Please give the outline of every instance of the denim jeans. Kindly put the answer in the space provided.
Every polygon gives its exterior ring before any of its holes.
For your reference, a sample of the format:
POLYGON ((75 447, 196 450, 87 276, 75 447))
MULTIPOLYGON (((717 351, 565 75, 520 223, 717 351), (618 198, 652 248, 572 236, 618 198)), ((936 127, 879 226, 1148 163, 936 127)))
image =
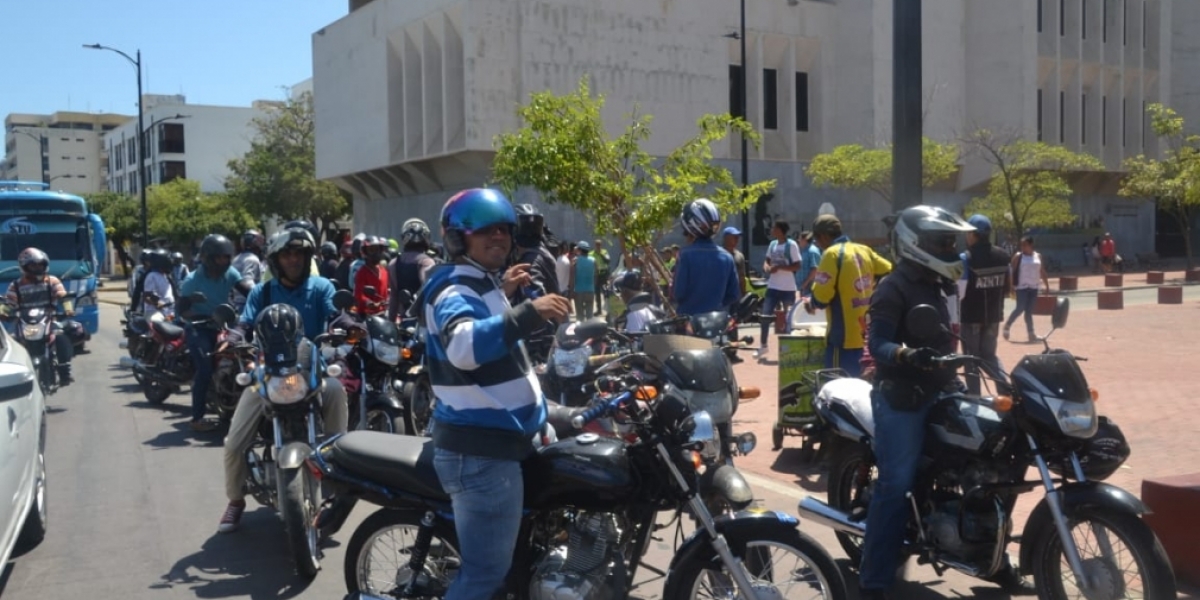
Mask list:
POLYGON ((862 373, 862 366, 861 362, 864 352, 862 348, 856 349, 847 349, 831 345, 826 345, 825 362, 824 366, 829 369, 838 368, 843 369, 850 377, 859 377, 862 373))
POLYGON ((461 568, 445 596, 445 600, 490 600, 503 585, 511 564, 520 528, 523 504, 523 482, 520 462, 459 454, 438 448, 434 455, 434 466, 444 490, 450 495, 462 562, 461 568))
POLYGON ((911 505, 904 495, 912 489, 924 442, 926 418, 932 403, 927 403, 916 411, 899 411, 892 408, 877 390, 872 390, 871 397, 875 426, 874 452, 879 477, 874 483, 871 495, 860 575, 860 584, 863 589, 876 590, 889 588, 894 582, 904 535, 911 516, 911 505))
MULTIPOLYGON (((762 305, 760 321, 760 346, 766 346, 771 325, 775 322, 774 313, 777 307, 786 314, 795 302, 796 291, 787 291, 768 288, 765 293, 762 305)), ((790 331, 790 321, 786 326, 785 331, 790 331)))
MULTIPOLYGON (((999 323, 963 323, 961 330, 961 339, 964 354, 976 356, 980 358, 997 372, 1002 372, 1002 367, 996 354, 998 337, 999 323)), ((972 394, 979 394, 981 390, 981 383, 978 366, 971 364, 965 368, 965 380, 968 391, 972 394)))
POLYGON ((1030 336, 1034 336, 1033 317, 1033 311, 1038 294, 1038 289, 1035 288, 1031 289, 1016 289, 1016 306, 1008 318, 1005 324, 1005 330, 1009 329, 1018 316, 1023 313, 1027 332, 1030 336))
POLYGON ((210 328, 202 328, 188 326, 187 340, 192 360, 195 370, 195 374, 191 389, 192 397, 192 421, 198 421, 204 418, 206 408, 207 396, 213 373, 212 359, 210 355, 214 351, 217 335, 217 331, 210 328))

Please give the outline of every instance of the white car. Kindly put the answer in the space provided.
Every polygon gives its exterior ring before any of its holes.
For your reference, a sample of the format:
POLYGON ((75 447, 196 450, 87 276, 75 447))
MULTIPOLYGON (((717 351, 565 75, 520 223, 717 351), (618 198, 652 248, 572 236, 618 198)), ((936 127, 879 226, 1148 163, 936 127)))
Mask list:
POLYGON ((40 543, 45 535, 47 523, 45 450, 46 438, 46 409, 44 397, 37 383, 31 359, 25 349, 4 329, 0 327, 0 419, 5 429, 0 434, 0 565, 6 564, 15 549, 26 550, 40 543))

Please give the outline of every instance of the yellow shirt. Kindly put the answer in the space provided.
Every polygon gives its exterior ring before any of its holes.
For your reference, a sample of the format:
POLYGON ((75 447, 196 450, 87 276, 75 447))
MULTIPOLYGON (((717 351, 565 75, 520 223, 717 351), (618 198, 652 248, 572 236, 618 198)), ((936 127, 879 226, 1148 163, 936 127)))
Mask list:
POLYGON ((812 287, 813 305, 819 308, 827 308, 827 344, 844 349, 860 349, 864 347, 867 329, 866 318, 876 281, 891 271, 892 264, 868 246, 851 242, 843 235, 824 251, 812 287))

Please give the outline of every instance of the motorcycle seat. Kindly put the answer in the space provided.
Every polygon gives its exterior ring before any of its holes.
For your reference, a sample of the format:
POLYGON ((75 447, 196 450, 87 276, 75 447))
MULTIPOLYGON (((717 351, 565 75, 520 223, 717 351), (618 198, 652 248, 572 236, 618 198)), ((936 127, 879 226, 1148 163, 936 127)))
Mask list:
POLYGON ((335 440, 331 446, 330 458, 337 466, 352 475, 381 485, 430 499, 448 501, 449 497, 443 490, 433 464, 434 447, 431 438, 398 435, 371 431, 352 431, 335 440))
POLYGON ((151 321, 154 330, 168 340, 175 340, 183 337, 186 331, 181 327, 162 321, 151 321))

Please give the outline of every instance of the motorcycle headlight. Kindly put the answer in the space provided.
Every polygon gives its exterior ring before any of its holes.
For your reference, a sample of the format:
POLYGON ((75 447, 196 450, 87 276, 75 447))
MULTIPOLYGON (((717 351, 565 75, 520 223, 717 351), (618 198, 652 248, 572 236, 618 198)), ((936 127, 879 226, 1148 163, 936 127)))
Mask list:
POLYGON ((303 373, 293 373, 288 375, 272 376, 266 380, 267 399, 271 402, 277 404, 293 404, 301 401, 307 396, 309 389, 308 383, 303 373))
POLYGON ((1080 402, 1069 401, 1050 397, 1046 397, 1047 406, 1052 411, 1063 434, 1073 437, 1087 439, 1094 436, 1098 428, 1098 418, 1094 403, 1090 401, 1080 402))
POLYGON ((372 353, 379 361, 389 365, 398 365, 400 357, 400 349, 398 345, 377 340, 372 342, 372 353))
POLYGON ((706 411, 700 411, 692 414, 684 423, 683 427, 692 429, 689 434, 689 443, 695 443, 701 446, 700 452, 703 458, 710 461, 717 459, 719 455, 720 443, 719 437, 711 417, 706 411))
POLYGON ((39 323, 35 323, 33 324, 22 324, 22 336, 24 340, 36 341, 42 339, 44 332, 44 327, 39 323))
POLYGON ((555 348, 552 357, 556 374, 560 377, 569 378, 581 376, 586 371, 588 359, 592 353, 590 346, 584 345, 577 348, 569 349, 555 348))

